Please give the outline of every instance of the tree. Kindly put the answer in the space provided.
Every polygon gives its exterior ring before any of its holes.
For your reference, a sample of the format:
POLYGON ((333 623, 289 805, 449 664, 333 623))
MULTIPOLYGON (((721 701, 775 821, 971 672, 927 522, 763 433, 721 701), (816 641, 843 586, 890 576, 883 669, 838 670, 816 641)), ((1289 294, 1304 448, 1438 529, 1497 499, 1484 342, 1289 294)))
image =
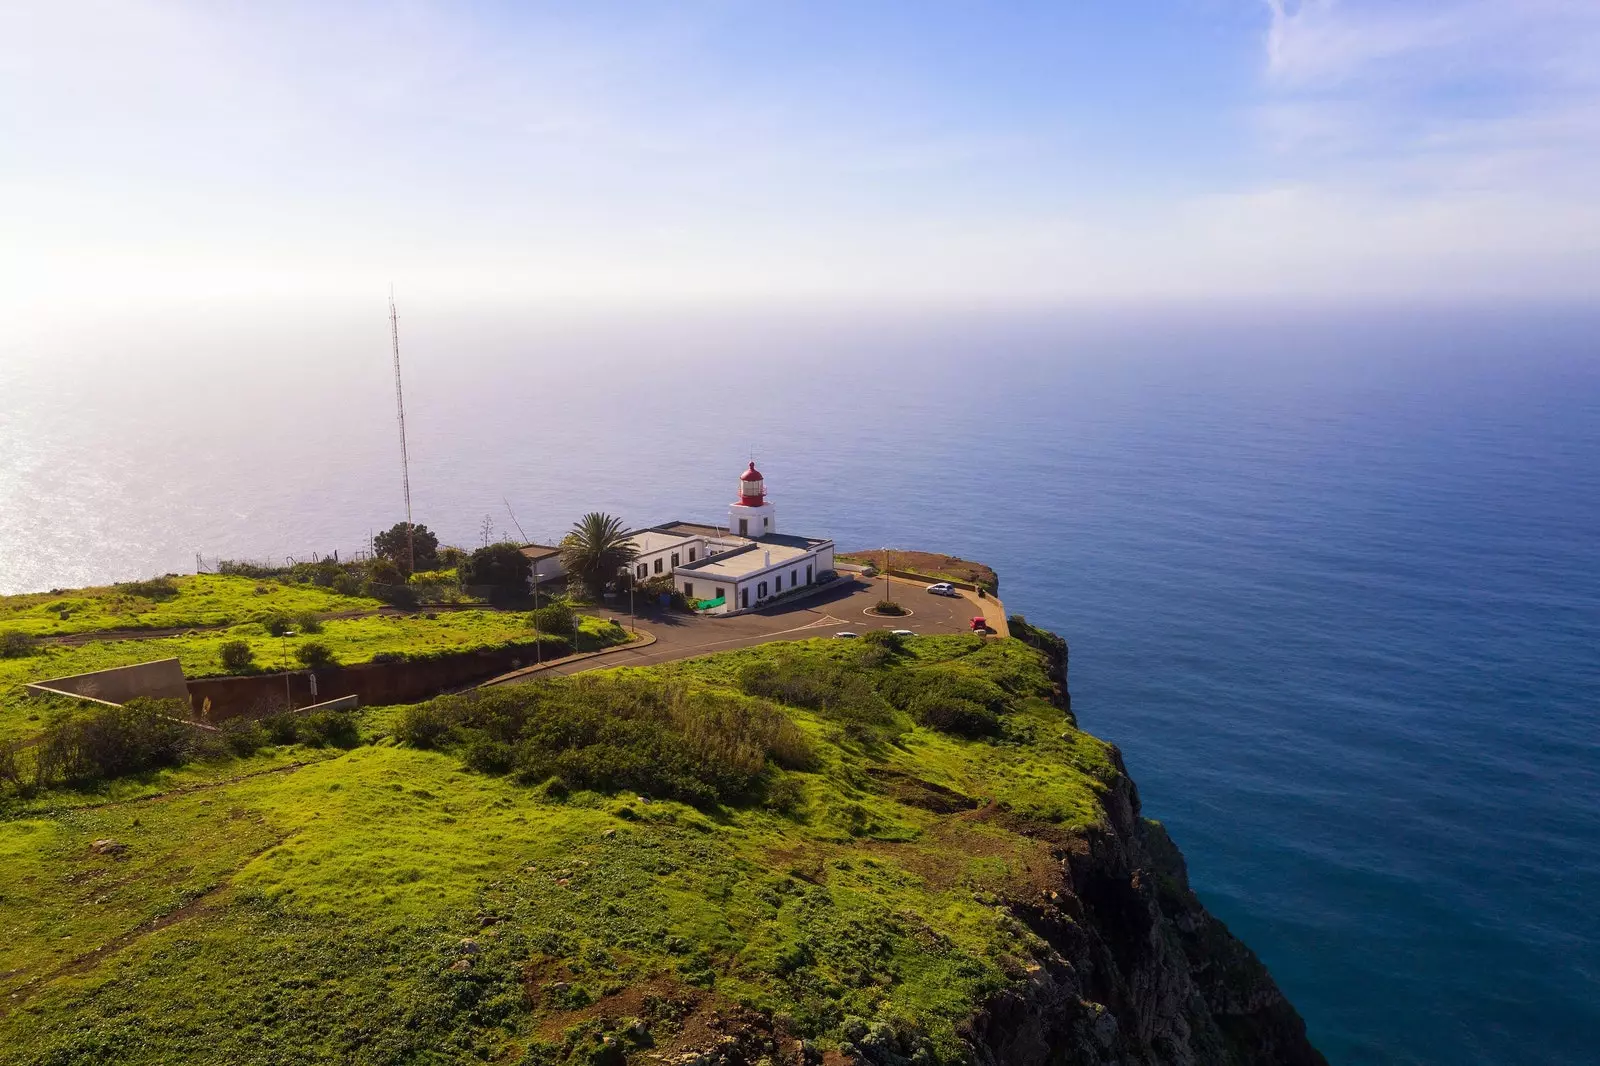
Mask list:
POLYGON ((634 559, 637 553, 619 518, 598 512, 591 512, 583 516, 561 542, 560 549, 562 564, 569 578, 577 580, 591 596, 598 596, 606 584, 616 578, 618 571, 634 559))
POLYGON ((411 545, 414 549, 414 561, 409 557, 408 548, 407 523, 401 522, 373 537, 373 550, 376 555, 391 560, 406 572, 432 570, 437 564, 438 538, 425 525, 415 524, 411 526, 411 545))
POLYGON ((459 567, 460 582, 464 586, 488 586, 491 599, 517 598, 527 594, 531 563, 515 543, 501 542, 475 550, 459 567))
POLYGON ((249 672, 254 666, 254 654, 249 644, 242 640, 232 640, 222 644, 219 649, 219 655, 222 666, 232 674, 241 674, 249 672))

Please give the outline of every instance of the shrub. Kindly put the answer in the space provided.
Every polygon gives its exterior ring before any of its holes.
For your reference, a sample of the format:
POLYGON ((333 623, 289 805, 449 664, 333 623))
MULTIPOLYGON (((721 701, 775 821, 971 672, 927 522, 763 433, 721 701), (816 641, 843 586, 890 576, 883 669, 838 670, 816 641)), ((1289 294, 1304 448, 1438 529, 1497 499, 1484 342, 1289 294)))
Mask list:
POLYGON ((989 678, 955 664, 942 664, 916 669, 894 672, 879 686, 886 699, 901 709, 912 710, 913 701, 923 697, 936 697, 943 700, 965 701, 977 705, 991 714, 999 714, 1007 709, 1008 693, 989 678))
POLYGON ((899 604, 886 599, 878 601, 874 608, 875 612, 882 615, 899 616, 907 613, 906 608, 899 604))
POLYGON ((258 723, 244 718, 233 718, 223 722, 220 729, 224 743, 236 756, 247 757, 269 744, 270 740, 266 730, 258 723))
POLYGON ((926 693, 917 696, 912 700, 909 709, 913 716, 922 724, 940 731, 971 738, 997 735, 1000 731, 1000 719, 996 713, 971 700, 926 693))
POLYGON ((232 640, 224 643, 219 647, 219 658, 222 666, 232 674, 242 674, 252 671, 255 666, 254 654, 249 643, 243 640, 232 640))
POLYGON ((751 664, 739 672, 738 683, 743 692, 815 711, 847 727, 859 738, 885 737, 897 731, 893 709, 874 688, 867 675, 849 670, 825 656, 812 653, 792 652, 771 660, 751 664))
POLYGON ((293 714, 281 713, 268 716, 260 720, 260 725, 265 732, 271 744, 279 746, 289 745, 298 742, 300 721, 293 714))
POLYGON ((279 577, 287 573, 289 568, 258 564, 240 560, 220 560, 216 571, 219 575, 242 576, 258 579, 279 577))
POLYGON ((463 760, 466 767, 477 772, 498 775, 508 773, 516 763, 517 753, 509 744, 480 734, 469 742, 463 754, 463 760))
POLYGON ((186 699, 160 700, 137 698, 122 706, 98 708, 86 715, 55 723, 43 730, 36 747, 36 779, 41 786, 57 782, 77 782, 116 777, 155 768, 182 764, 194 750, 195 730, 184 721, 190 709, 186 699))
POLYGON ((318 641, 308 641, 298 647, 295 651, 295 658, 310 670, 323 669, 338 666, 338 661, 331 649, 325 643, 318 641))
POLYGON ((171 577, 156 577, 149 580, 114 584, 115 591, 126 595, 154 600, 163 600, 173 598, 179 594, 179 589, 171 577))
POLYGON ((531 613, 531 623, 538 633, 570 634, 573 630, 576 613, 568 603, 558 601, 539 608, 531 613))
POLYGON ((323 632, 323 623, 315 612, 306 611, 297 615, 294 620, 294 624, 301 632, 309 634, 317 634, 323 632))
POLYGON ((451 723, 435 704, 431 702, 409 706, 401 715, 394 734, 402 743, 423 749, 433 749, 441 746, 451 732, 451 723))
POLYGON ((358 596, 362 590, 362 579, 355 574, 346 571, 342 571, 333 579, 331 587, 338 593, 347 596, 358 596))
POLYGON ((406 584, 381 584, 370 580, 363 587, 362 591, 366 595, 390 605, 404 609, 413 609, 419 604, 419 598, 415 589, 406 584))
POLYGON ((280 637, 290 632, 293 627, 292 620, 284 613, 272 611, 256 612, 250 616, 250 621, 260 624, 269 636, 280 637))
POLYGON ((804 805, 805 791, 803 784, 794 777, 781 776, 769 782, 763 802, 763 806, 785 815, 792 815, 804 805))
POLYGON ((345 710, 326 710, 300 715, 295 727, 300 742, 310 747, 320 747, 331 746, 346 749, 359 745, 359 732, 354 715, 345 710))
POLYGON ((519 781, 531 784, 557 777, 569 787, 612 791, 626 789, 705 805, 751 798, 759 792, 769 763, 810 767, 816 758, 808 738, 779 710, 766 702, 649 680, 599 676, 582 677, 440 697, 406 714, 396 735, 418 746, 457 740, 468 767, 498 774, 513 769, 519 781))
POLYGON ((386 650, 375 653, 369 660, 373 663, 399 663, 408 661, 411 657, 404 651, 386 650))
POLYGON ((10 785, 15 788, 21 788, 22 784, 21 775, 21 761, 19 757, 20 745, 15 741, 0 741, 0 785, 10 785))
POLYGON ((15 658, 27 656, 33 654, 37 647, 37 640, 32 635, 18 631, 7 631, 0 634, 0 658, 15 658))

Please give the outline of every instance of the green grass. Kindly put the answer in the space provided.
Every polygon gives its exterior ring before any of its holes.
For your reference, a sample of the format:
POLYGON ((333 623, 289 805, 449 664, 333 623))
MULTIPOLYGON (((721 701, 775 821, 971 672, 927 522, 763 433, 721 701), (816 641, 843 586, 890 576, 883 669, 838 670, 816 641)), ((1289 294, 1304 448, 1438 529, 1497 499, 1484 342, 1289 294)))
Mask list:
POLYGON ((49 792, 0 812, 0 1046, 15 1063, 338 1062, 617 1062, 604 1038, 627 1050, 643 1039, 625 1023, 643 1016, 658 1051, 672 1051, 677 1031, 710 1011, 771 1011, 794 1033, 833 1048, 871 1029, 938 1063, 962 1058, 957 1028, 1038 946, 996 903, 1033 897, 1054 862, 1029 823, 1065 832, 1103 819, 1099 798, 1115 774, 1109 750, 1037 694, 1049 690, 1040 659, 1017 641, 913 639, 904 654, 880 659, 836 640, 769 646, 619 674, 736 700, 740 670, 772 656, 810 656, 879 685, 900 672, 936 664, 991 680, 1007 690, 1004 739, 972 742, 900 722, 873 735, 848 733, 831 710, 783 709, 817 746, 813 771, 769 770, 769 793, 788 793, 787 815, 758 800, 709 809, 624 793, 575 792, 560 800, 513 777, 468 772, 458 752, 417 750, 395 742, 396 708, 364 712, 369 744, 348 752, 275 748, 249 759, 190 766, 92 792, 49 792), (938 813, 916 798, 935 784, 969 797, 974 810, 938 813), (122 855, 93 855, 89 844, 107 837, 127 846, 122 855))
POLYGON ((277 612, 291 615, 379 609, 383 604, 367 597, 341 595, 328 588, 307 584, 290 584, 233 576, 203 574, 171 578, 177 594, 153 599, 113 586, 0 597, 0 631, 13 630, 39 636, 65 635, 112 629, 191 628, 237 624, 260 612, 277 612))
MULTIPOLYGON (((486 610, 442 611, 431 618, 425 613, 327 620, 319 633, 280 638, 270 636, 259 623, 249 623, 182 636, 40 645, 33 655, 0 660, 0 741, 27 736, 38 731, 53 713, 65 713, 80 705, 73 701, 43 700, 25 695, 23 686, 29 682, 176 656, 189 678, 227 674, 220 661, 220 645, 232 640, 246 640, 254 653, 258 670, 300 669, 295 650, 313 640, 327 645, 342 665, 369 661, 379 652, 403 652, 414 655, 438 654, 487 648, 534 638, 528 613, 486 610)), ((619 642, 620 633, 601 618, 581 617, 578 650, 593 650, 619 642)))

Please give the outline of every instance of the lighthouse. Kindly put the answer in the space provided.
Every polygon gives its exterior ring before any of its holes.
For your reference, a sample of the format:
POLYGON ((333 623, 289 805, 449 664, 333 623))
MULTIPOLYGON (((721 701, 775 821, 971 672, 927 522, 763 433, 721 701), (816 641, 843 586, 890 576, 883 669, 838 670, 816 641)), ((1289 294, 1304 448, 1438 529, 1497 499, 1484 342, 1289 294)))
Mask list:
POLYGON ((766 498, 763 476, 752 460, 745 471, 740 475, 738 497, 730 506, 728 526, 731 534, 752 539, 759 539, 776 532, 775 514, 772 503, 766 498))

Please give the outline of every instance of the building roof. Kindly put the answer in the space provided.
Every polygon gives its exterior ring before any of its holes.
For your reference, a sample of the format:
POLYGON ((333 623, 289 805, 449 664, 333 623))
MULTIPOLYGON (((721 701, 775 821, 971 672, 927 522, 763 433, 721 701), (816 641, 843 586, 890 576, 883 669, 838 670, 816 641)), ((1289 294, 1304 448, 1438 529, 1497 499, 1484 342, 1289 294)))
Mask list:
POLYGON ((775 544, 771 538, 767 538, 675 568, 675 572, 689 572, 714 579, 740 580, 770 569, 777 569, 796 562, 812 554, 818 545, 828 543, 824 541, 809 542, 802 538, 788 538, 801 544, 775 544))
POLYGON ((520 547, 520 552, 531 561, 537 561, 558 554, 560 550, 557 546, 530 544, 520 547))
POLYGON ((757 481, 763 481, 763 476, 756 467, 754 462, 751 460, 747 470, 740 475, 740 481, 744 482, 757 481))
POLYGON ((653 526, 639 532, 651 531, 676 534, 687 537, 691 536, 724 537, 729 536, 726 528, 713 525, 673 520, 674 521, 653 526))
POLYGON ((682 544, 694 537, 690 534, 666 531, 658 528, 651 528, 633 532, 630 536, 630 540, 638 554, 644 555, 682 544))

